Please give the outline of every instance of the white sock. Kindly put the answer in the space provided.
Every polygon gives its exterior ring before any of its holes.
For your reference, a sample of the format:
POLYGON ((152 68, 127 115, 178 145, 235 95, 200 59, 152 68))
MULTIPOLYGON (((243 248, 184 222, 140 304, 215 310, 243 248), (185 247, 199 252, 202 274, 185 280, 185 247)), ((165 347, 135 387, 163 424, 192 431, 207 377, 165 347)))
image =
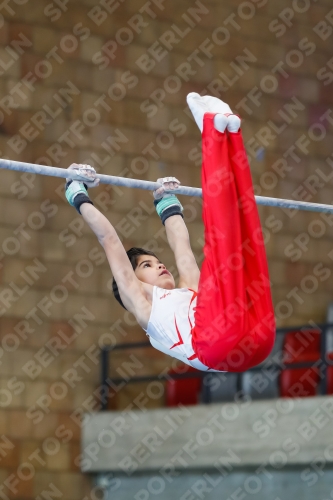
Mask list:
POLYGON ((204 114, 210 112, 208 107, 202 99, 200 95, 196 93, 193 92, 187 95, 187 102, 189 107, 198 126, 201 132, 203 131, 203 120, 204 114))
POLYGON ((221 100, 215 97, 206 95, 201 98, 209 109, 210 112, 215 113, 219 113, 223 114, 232 113, 232 111, 229 105, 221 100))
POLYGON ((241 124, 241 119, 236 115, 232 114, 227 117, 227 128, 229 132, 234 133, 238 132, 240 128, 241 124))
POLYGON ((232 114, 232 110, 228 104, 221 100, 213 96, 207 96, 202 96, 202 99, 208 107, 210 112, 217 113, 226 114, 230 114, 232 116, 228 117, 226 126, 220 115, 216 115, 214 122, 215 128, 221 132, 225 132, 224 131, 227 126, 228 132, 238 132, 240 125, 240 120, 237 116, 232 114))
POLYGON ((223 114, 216 114, 214 118, 214 127, 220 132, 224 133, 226 128, 228 124, 228 118, 223 114))

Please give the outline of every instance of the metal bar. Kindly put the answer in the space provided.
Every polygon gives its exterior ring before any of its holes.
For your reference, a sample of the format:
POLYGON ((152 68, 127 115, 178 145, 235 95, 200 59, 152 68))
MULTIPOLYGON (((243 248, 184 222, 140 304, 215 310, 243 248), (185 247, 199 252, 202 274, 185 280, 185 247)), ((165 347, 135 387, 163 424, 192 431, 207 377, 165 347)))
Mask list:
MULTIPOLYGON (((277 207, 287 209, 303 210, 307 211, 333 213, 333 205, 322 204, 298 201, 259 196, 255 196, 256 202, 259 205, 277 207)), ((14 161, 8 160, 0 159, 0 168, 57 177, 64 178, 69 178, 67 169, 14 161)), ((161 186, 158 183, 130 178, 127 178, 98 174, 97 175, 101 183, 133 188, 148 190, 152 191, 161 186)), ((185 186, 181 186, 176 190, 177 194, 189 196, 202 197, 202 189, 185 186)), ((72 174, 71 174, 72 179, 81 180, 72 174)))
POLYGON ((327 391, 327 373, 328 369, 327 354, 326 344, 327 344, 326 340, 326 336, 328 328, 326 327, 322 329, 320 339, 320 352, 321 360, 323 363, 323 367, 321 367, 321 378, 319 384, 319 393, 322 395, 326 395, 327 391))
POLYGON ((276 329, 276 334, 281 334, 289 332, 298 331, 307 332, 305 331, 309 330, 313 331, 315 329, 322 330, 329 327, 333 327, 333 323, 318 323, 320 324, 306 325, 298 325, 291 327, 280 327, 276 329))
POLYGON ((202 378, 202 403, 205 404, 209 404, 211 401, 211 393, 209 381, 211 377, 211 375, 210 373, 204 372, 205 374, 202 378))
POLYGON ((101 393, 101 411, 103 411, 107 410, 108 396, 108 392, 109 390, 107 382, 108 376, 108 365, 109 351, 105 349, 101 349, 101 385, 100 389, 101 393))
POLYGON ((121 344, 111 345, 106 345, 102 347, 103 350, 110 351, 122 349, 129 349, 145 347, 151 347, 151 346, 150 342, 144 341, 146 342, 142 342, 130 343, 131 342, 121 344))
MULTIPOLYGON (((127 383, 146 382, 154 380, 167 381, 171 379, 175 379, 176 380, 180 379, 195 378, 204 378, 208 373, 214 376, 217 373, 217 374, 222 372, 214 372, 201 371, 197 370, 199 371, 179 374, 174 373, 165 375, 153 375, 139 376, 126 379, 118 377, 116 378, 112 378, 112 384, 121 384, 125 379, 127 383)), ((271 364, 270 367, 280 369, 278 370, 291 369, 310 368, 314 366, 315 362, 298 362, 285 364, 282 365, 278 364, 271 364)), ((262 371, 262 367, 258 365, 246 371, 248 372, 262 371)), ((240 372, 233 372, 238 374, 240 372)), ((232 373, 231 371, 226 373, 232 373)))
POLYGON ((241 394, 243 390, 243 373, 245 372, 238 372, 236 378, 236 389, 238 394, 241 394))
POLYGON ((124 379, 120 377, 114 378, 110 377, 110 379, 114 385, 120 384, 125 381, 128 385, 129 383, 146 382, 150 382, 156 380, 163 382, 171 379, 174 380, 182 379, 199 378, 204 378, 208 372, 198 371, 196 372, 191 372, 180 374, 155 375, 150 375, 133 377, 124 379))
MULTIPOLYGON (((129 342, 120 344, 112 345, 107 345, 103 346, 103 350, 111 351, 121 349, 128 349, 144 347, 151 347, 149 340, 144 342, 139 342, 133 343, 129 342)), ((308 330, 313 330, 315 326, 310 325, 297 325, 293 327, 283 327, 276 329, 276 334, 282 334, 288 332, 297 331, 301 330, 304 332, 308 330)), ((316 324, 315 327, 319 330, 322 330, 326 328, 333 327, 333 323, 325 323, 321 324, 316 324)))
MULTIPOLYGON (((126 380, 127 383, 149 382, 155 380, 166 381, 172 379, 184 379, 188 378, 199 377, 203 379, 203 403, 209 403, 211 397, 209 384, 205 384, 205 380, 215 374, 201 371, 193 372, 192 371, 187 373, 159 375, 150 375, 135 377, 126 380)), ((327 329, 333 326, 333 323, 316 324, 316 326, 321 332, 321 359, 324 364, 325 375, 324 380, 321 380, 319 388, 320 394, 326 394, 327 390, 327 370, 328 366, 333 366, 333 360, 329 360, 326 355, 326 339, 327 329)), ((275 368, 279 371, 290 369, 311 368, 315 363, 311 361, 306 362, 280 363, 270 363, 270 368, 275 368)), ((110 350, 115 349, 121 349, 138 348, 152 345, 148 342, 139 342, 131 344, 132 343, 119 344, 115 346, 106 346, 102 348, 102 354, 107 355, 110 350)), ((291 331, 295 331, 313 329, 313 325, 299 326, 278 328, 276 333, 281 334, 291 331)), ((249 372, 255 372, 262 371, 262 364, 247 370, 249 372)), ((237 373, 237 387, 241 386, 243 373, 237 373)), ((124 378, 111 378, 113 384, 119 384, 124 382, 124 378)), ((102 374, 102 379, 107 386, 107 372, 104 371, 104 378, 102 374)), ((102 372, 103 366, 107 368, 107 362, 102 363, 102 372)))

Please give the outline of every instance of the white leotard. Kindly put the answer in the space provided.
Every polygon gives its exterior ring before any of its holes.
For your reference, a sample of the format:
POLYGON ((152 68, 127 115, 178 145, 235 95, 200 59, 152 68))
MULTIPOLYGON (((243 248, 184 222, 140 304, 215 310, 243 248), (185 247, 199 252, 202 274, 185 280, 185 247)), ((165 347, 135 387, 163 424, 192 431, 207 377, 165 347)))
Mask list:
POLYGON ((197 299, 196 300, 197 293, 191 289, 183 288, 168 290, 154 286, 153 291, 152 308, 146 332, 152 346, 166 354, 176 358, 193 367, 203 371, 217 371, 212 369, 200 362, 192 346, 192 336, 191 331, 195 324, 194 315, 197 299))

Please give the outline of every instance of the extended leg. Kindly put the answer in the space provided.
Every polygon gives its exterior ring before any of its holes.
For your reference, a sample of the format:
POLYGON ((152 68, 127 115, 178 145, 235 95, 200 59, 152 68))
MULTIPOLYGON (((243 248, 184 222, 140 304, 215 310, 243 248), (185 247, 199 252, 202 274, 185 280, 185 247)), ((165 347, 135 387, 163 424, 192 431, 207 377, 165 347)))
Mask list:
MULTIPOLYGON (((256 234, 261 230, 258 215, 246 217, 238 205, 239 198, 243 196, 252 185, 248 165, 241 169, 236 167, 234 156, 239 144, 230 145, 230 138, 233 134, 220 133, 214 128, 214 114, 206 114, 204 119, 203 136, 203 166, 202 170, 203 206, 203 217, 205 228, 205 259, 202 266, 195 320, 196 324, 193 333, 193 345, 200 361, 212 368, 231 371, 241 371, 260 362, 267 356, 273 345, 275 330, 267 269, 264 250, 259 240, 260 253, 258 249, 256 234), (243 181, 237 182, 246 170, 243 181), (263 336, 267 341, 262 341, 263 336)), ((197 124, 201 114, 197 113, 197 124)))
POLYGON ((246 243, 248 250, 245 269, 247 277, 247 294, 252 303, 250 321, 250 330, 257 335, 258 348, 252 360, 252 366, 260 363, 267 357, 273 346, 275 338, 275 325, 266 253, 258 211, 254 196, 252 181, 249 164, 243 142, 241 131, 228 134, 228 141, 229 155, 233 171, 235 175, 235 183, 238 194, 241 226, 242 240, 246 243))

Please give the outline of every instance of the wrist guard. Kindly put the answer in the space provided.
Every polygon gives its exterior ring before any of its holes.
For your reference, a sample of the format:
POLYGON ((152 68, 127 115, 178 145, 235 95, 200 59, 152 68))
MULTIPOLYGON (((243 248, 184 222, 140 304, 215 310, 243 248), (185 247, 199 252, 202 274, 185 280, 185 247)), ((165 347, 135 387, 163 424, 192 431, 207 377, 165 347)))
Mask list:
POLYGON ((183 218, 183 208, 181 204, 176 196, 167 194, 163 196, 163 198, 154 201, 154 203, 157 213, 161 219, 164 226, 167 218, 174 215, 181 215, 183 218))
POLYGON ((83 203, 89 203, 93 205, 93 203, 90 199, 87 192, 87 186, 83 183, 78 181, 70 180, 66 183, 65 190, 66 188, 66 198, 70 205, 75 207, 75 208, 81 215, 80 208, 83 203))

